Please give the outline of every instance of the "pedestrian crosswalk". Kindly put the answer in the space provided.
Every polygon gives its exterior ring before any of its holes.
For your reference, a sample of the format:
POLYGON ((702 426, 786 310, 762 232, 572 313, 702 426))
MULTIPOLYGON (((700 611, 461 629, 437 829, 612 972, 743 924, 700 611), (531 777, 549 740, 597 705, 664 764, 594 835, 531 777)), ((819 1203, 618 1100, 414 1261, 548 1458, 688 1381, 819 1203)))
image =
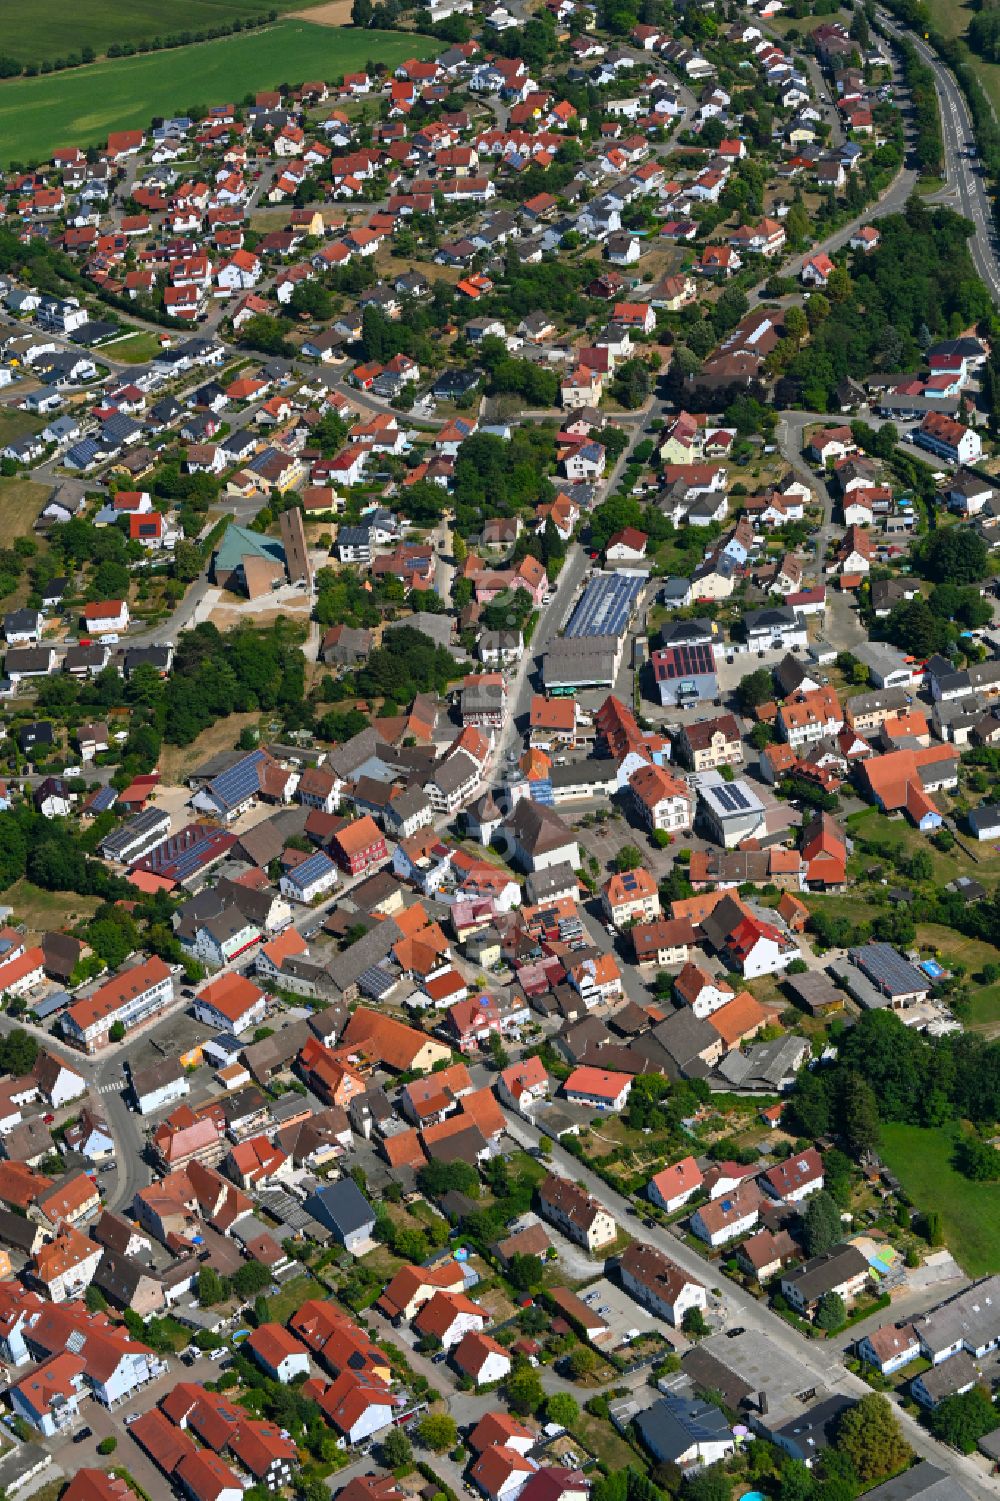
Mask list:
POLYGON ((98 1086, 97 1092, 102 1095, 106 1095, 112 1093, 120 1093, 124 1085, 124 1080, 121 1080, 98 1086))

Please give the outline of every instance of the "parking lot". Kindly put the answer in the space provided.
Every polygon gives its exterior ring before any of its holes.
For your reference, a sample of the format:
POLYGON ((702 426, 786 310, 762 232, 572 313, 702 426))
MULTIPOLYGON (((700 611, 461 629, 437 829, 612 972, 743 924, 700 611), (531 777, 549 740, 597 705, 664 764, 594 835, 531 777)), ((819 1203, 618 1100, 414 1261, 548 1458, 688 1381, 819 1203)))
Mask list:
POLYGON ((606 1323, 610 1332, 599 1339, 598 1344, 613 1349, 649 1330, 651 1321, 645 1310, 619 1286, 607 1277, 603 1277, 588 1288, 580 1291, 579 1296, 592 1312, 606 1323))

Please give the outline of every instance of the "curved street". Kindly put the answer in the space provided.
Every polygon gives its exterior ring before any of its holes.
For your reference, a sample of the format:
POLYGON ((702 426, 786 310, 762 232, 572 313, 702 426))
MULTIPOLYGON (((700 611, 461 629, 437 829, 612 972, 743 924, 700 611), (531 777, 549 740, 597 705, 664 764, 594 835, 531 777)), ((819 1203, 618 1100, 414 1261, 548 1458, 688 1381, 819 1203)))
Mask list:
POLYGON ((946 189, 932 200, 948 204, 974 224, 976 232, 970 241, 970 251, 976 267, 996 302, 1000 304, 1000 246, 988 191, 976 151, 973 124, 965 98, 953 74, 924 40, 901 26, 886 12, 878 11, 879 23, 891 37, 907 36, 921 58, 933 72, 938 93, 944 148, 946 189))

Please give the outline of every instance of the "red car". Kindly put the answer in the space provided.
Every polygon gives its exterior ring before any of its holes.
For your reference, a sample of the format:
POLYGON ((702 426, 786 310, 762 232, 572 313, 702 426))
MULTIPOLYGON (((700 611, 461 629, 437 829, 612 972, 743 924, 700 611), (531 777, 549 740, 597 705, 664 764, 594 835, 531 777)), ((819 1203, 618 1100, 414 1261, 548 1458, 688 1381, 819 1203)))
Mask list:
POLYGON ((47 1114, 43 1116, 43 1120, 44 1124, 49 1125, 53 1123, 55 1118, 53 1114, 47 1114))

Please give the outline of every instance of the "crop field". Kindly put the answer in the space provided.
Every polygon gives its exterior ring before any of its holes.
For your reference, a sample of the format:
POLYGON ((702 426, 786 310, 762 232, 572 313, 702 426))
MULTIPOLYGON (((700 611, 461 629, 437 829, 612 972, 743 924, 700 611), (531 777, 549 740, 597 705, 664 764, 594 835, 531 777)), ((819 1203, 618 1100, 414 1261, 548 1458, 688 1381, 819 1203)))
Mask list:
POLYGON ((3 165, 47 160, 57 147, 102 145, 111 131, 148 126, 152 117, 207 107, 210 103, 240 101, 249 92, 312 78, 335 79, 375 58, 392 69, 409 56, 426 57, 437 44, 430 38, 412 33, 360 31, 311 24, 301 20, 283 20, 266 29, 168 51, 99 62, 75 70, 31 78, 18 78, 0 84, 0 136, 3 165))
POLYGON ((38 4, 36 0, 4 0, 1 52, 26 66, 78 54, 87 46, 100 57, 113 45, 138 44, 187 31, 196 32, 269 13, 303 9, 322 0, 176 0, 167 8, 158 0, 133 0, 125 7, 113 0, 76 0, 72 7, 38 4))

